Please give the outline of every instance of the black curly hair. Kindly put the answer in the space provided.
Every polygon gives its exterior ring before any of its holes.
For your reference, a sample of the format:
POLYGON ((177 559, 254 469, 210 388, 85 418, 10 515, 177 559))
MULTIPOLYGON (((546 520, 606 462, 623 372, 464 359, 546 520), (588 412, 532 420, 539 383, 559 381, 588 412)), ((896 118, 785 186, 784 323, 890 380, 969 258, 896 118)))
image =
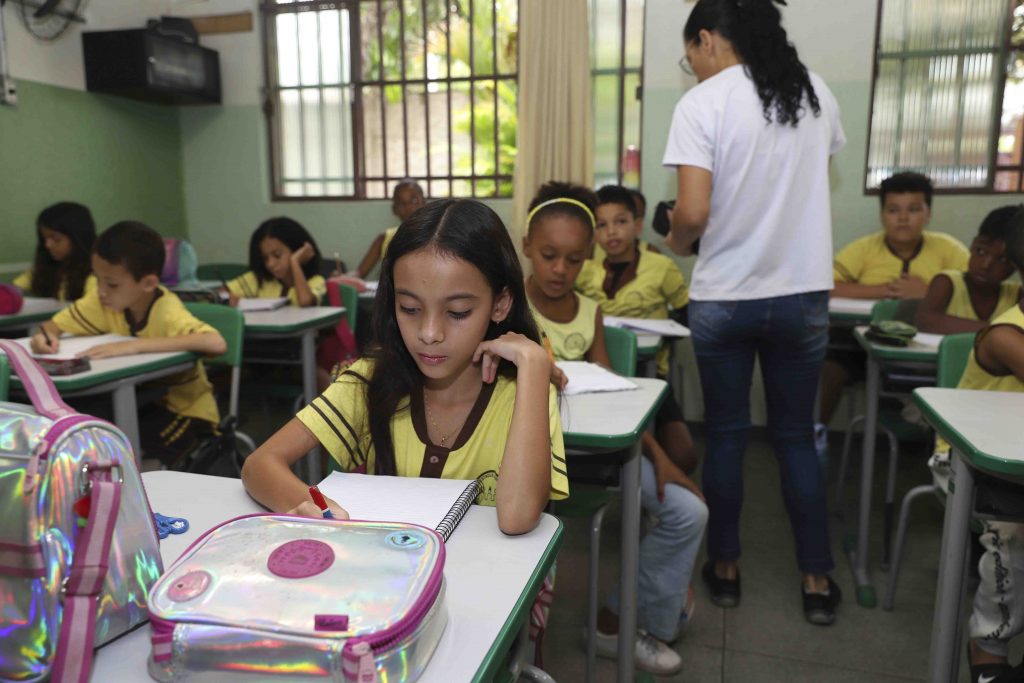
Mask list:
POLYGON ((805 109, 804 98, 805 94, 815 116, 820 115, 820 103, 810 80, 807 68, 800 60, 781 23, 781 15, 775 4, 786 5, 785 0, 698 0, 685 25, 683 35, 686 44, 698 43, 700 30, 716 31, 731 42, 755 85, 763 106, 764 117, 767 121, 796 127, 805 109))
POLYGON ((589 208, 590 214, 577 205, 567 202, 559 202, 547 205, 531 217, 527 229, 527 235, 531 233, 534 227, 541 219, 557 215, 562 215, 575 218, 583 223, 589 233, 593 233, 594 226, 593 213, 596 209, 597 197, 593 191, 583 186, 561 181, 550 181, 539 187, 527 210, 531 211, 542 203, 559 198, 574 199, 589 208))

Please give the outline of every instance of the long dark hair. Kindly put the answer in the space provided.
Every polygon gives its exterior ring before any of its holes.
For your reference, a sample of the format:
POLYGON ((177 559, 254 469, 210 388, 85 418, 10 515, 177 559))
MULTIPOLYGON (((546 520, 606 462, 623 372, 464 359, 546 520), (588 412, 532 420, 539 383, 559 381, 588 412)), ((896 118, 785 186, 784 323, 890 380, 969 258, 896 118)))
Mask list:
POLYGON ((687 21, 683 32, 684 40, 690 44, 698 42, 700 30, 717 31, 732 43, 754 83, 763 106, 764 118, 770 122, 775 122, 796 127, 804 110, 803 99, 805 92, 815 117, 820 114, 820 104, 810 80, 807 68, 799 59, 796 48, 790 43, 781 23, 781 15, 775 4, 786 5, 785 0, 698 0, 687 21))
POLYGON ((93 218, 88 208, 80 204, 72 202, 60 202, 44 209, 37 218, 37 246, 32 269, 31 294, 42 297, 59 297, 63 286, 64 299, 71 301, 80 298, 84 293, 85 282, 91 273, 91 251, 96 238, 96 230, 93 218), (54 260, 46 248, 40 228, 46 228, 67 236, 72 244, 72 252, 64 262, 54 260))
MULTIPOLYGON (((499 216, 484 204, 473 200, 444 200, 431 203, 420 209, 398 228, 382 261, 373 319, 374 342, 366 355, 374 361, 374 371, 366 389, 369 425, 375 453, 375 474, 396 475, 396 466, 390 424, 402 401, 422 388, 422 375, 403 342, 395 314, 394 265, 402 256, 426 248, 434 249, 440 254, 469 262, 483 274, 496 298, 506 289, 513 300, 507 317, 499 323, 491 322, 483 339, 493 339, 507 332, 520 333, 539 344, 541 338, 528 306, 520 262, 509 235, 499 216)), ((515 376, 515 365, 502 362, 498 371, 507 376, 515 376)))
POLYGON ((307 279, 320 274, 322 257, 317 244, 308 231, 299 223, 293 219, 286 217, 275 217, 267 220, 260 224, 251 236, 249 248, 249 268, 256 276, 260 283, 275 280, 274 276, 267 270, 260 248, 260 244, 264 239, 271 237, 279 240, 294 252, 301 248, 305 242, 309 242, 314 249, 314 257, 302 266, 302 270, 307 279))

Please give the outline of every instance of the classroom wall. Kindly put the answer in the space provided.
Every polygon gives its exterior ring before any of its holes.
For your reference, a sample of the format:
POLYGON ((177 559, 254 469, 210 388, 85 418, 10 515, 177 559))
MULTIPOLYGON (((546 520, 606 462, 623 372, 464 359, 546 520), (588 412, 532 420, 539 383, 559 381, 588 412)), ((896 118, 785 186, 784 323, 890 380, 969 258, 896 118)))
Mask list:
MULTIPOLYGON (((124 218, 143 220, 168 235, 187 235, 182 189, 181 144, 177 110, 84 92, 84 74, 81 55, 80 28, 73 28, 55 42, 41 42, 32 37, 19 22, 13 2, 3 7, 11 68, 20 98, 16 107, 0 106, 0 233, 4 249, 0 257, 0 273, 10 273, 30 262, 35 248, 35 218, 42 207, 67 198, 89 204, 99 227, 104 227, 124 218)), ((120 3, 115 0, 97 0, 88 5, 88 29, 140 26, 148 12, 161 3, 146 2, 120 3)))

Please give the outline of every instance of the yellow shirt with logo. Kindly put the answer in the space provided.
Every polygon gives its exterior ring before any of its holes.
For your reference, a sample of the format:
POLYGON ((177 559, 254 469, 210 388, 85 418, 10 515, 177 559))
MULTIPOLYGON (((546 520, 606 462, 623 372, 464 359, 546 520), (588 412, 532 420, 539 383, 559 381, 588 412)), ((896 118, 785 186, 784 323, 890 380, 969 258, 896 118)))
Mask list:
MULTIPOLYGON (((13 280, 12 284, 23 290, 29 296, 34 295, 31 291, 33 270, 29 269, 18 276, 13 280)), ((89 294, 97 289, 97 280, 95 276, 91 274, 87 276, 84 283, 83 296, 89 294)), ((60 301, 67 301, 68 297, 66 296, 67 284, 65 281, 62 285, 56 297, 60 301)))
MULTIPOLYGON (((679 309, 687 305, 689 300, 688 287, 684 277, 675 262, 666 256, 639 249, 635 277, 621 285, 612 298, 608 298, 603 286, 607 273, 604 264, 591 260, 586 260, 574 286, 578 292, 596 301, 605 315, 651 319, 667 319, 670 305, 673 309, 679 309)), ((663 345, 656 357, 658 374, 665 377, 668 373, 668 347, 663 345)))
MULTIPOLYGON (((972 320, 981 320, 973 306, 965 278, 965 271, 950 270, 939 273, 950 279, 953 290, 945 311, 946 315, 972 320)), ((1015 282, 1004 281, 1001 285, 999 296, 991 317, 985 320, 995 319, 1003 313, 1016 305, 1020 297, 1021 285, 1015 282)))
POLYGON ((1016 305, 995 318, 990 325, 979 332, 975 341, 975 345, 957 388, 973 390, 1024 392, 1024 382, 1011 373, 1003 376, 997 376, 992 374, 980 365, 977 360, 977 351, 978 345, 987 334, 994 328, 998 326, 1009 326, 1017 328, 1022 334, 1021 340, 1024 344, 1024 312, 1020 305, 1016 305))
POLYGON ((893 253, 886 242, 883 230, 858 239, 844 247, 834 258, 833 275, 836 282, 853 283, 864 285, 877 285, 889 283, 905 273, 928 282, 938 273, 948 270, 966 271, 970 252, 959 240, 947 234, 927 231, 923 232, 921 245, 915 256, 905 260, 893 253))
MULTIPOLYGON (((243 298, 270 298, 287 297, 293 306, 298 306, 297 292, 294 287, 289 288, 279 281, 273 278, 260 282, 253 271, 247 271, 242 275, 228 282, 227 286, 230 293, 243 298)), ((307 283, 311 292, 317 301, 321 301, 326 292, 326 281, 321 275, 315 275, 307 279, 307 283)))
MULTIPOLYGON (((84 336, 115 334, 140 338, 168 338, 192 334, 217 332, 212 326, 194 317, 174 293, 160 286, 156 297, 145 317, 136 326, 129 322, 124 312, 117 312, 102 305, 95 291, 79 299, 53 317, 52 322, 63 332, 84 336)), ((193 368, 155 381, 154 385, 167 386, 167 392, 161 403, 172 413, 207 421, 216 426, 221 419, 202 361, 198 360, 193 368)))
MULTIPOLYGON (((432 444, 429 439, 421 395, 405 398, 391 421, 391 434, 398 476, 427 476, 455 479, 477 479, 481 484, 481 492, 476 500, 477 504, 494 505, 497 482, 512 419, 516 388, 515 380, 500 375, 494 384, 485 384, 462 429, 449 449, 432 444)), ((344 471, 374 472, 375 454, 370 431, 365 387, 374 370, 372 360, 362 359, 354 363, 316 399, 298 413, 297 418, 313 433, 344 471)), ((551 449, 551 499, 558 500, 569 496, 565 456, 557 398, 553 387, 549 387, 549 425, 551 449)))
POLYGON ((574 294, 578 302, 577 314, 571 322, 563 323, 553 321, 543 315, 530 302, 530 308, 535 320, 543 333, 556 360, 565 360, 570 361, 583 360, 593 343, 596 329, 596 319, 598 308, 597 302, 585 296, 574 294))

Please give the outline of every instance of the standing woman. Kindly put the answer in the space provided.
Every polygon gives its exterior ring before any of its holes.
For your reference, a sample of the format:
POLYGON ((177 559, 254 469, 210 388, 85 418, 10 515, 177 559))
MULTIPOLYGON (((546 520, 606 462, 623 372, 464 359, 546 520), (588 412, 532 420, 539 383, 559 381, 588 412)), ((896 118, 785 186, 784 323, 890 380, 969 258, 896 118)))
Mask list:
POLYGON ((833 286, 828 158, 846 143, 835 99, 822 79, 804 67, 781 25, 781 15, 773 0, 698 0, 684 28, 685 60, 679 63, 700 81, 676 105, 663 164, 677 170, 678 188, 668 245, 679 254, 690 254, 700 238, 699 254, 693 275, 689 319, 704 396, 707 430, 703 483, 710 514, 707 536, 709 557, 701 572, 716 605, 733 608, 740 602, 739 521, 743 495, 742 464, 750 423, 749 394, 755 358, 760 360, 766 395, 769 436, 779 463, 783 496, 795 539, 804 613, 811 624, 832 624, 841 593, 828 574, 834 567, 827 525, 824 482, 813 444, 813 406, 827 341, 828 292, 833 286))

